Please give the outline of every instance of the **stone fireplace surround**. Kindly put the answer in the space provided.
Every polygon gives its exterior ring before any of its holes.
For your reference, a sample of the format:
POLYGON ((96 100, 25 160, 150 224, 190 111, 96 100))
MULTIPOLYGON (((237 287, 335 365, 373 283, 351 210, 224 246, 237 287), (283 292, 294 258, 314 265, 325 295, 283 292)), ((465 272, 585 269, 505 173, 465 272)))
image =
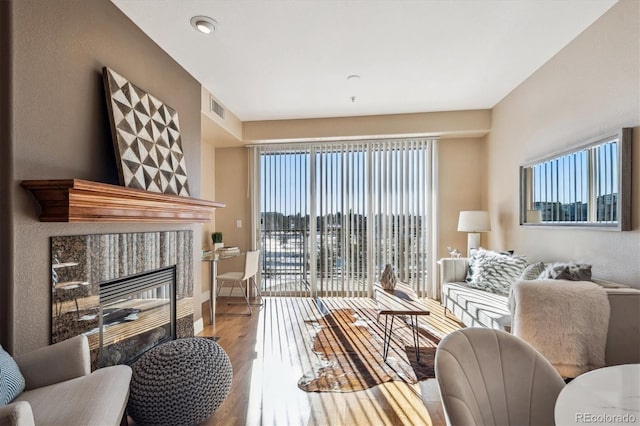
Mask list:
MULTIPOLYGON (((52 298, 51 303, 51 342, 55 343, 80 334, 87 334, 91 346, 92 367, 122 363, 123 354, 137 346, 128 333, 114 340, 109 361, 99 354, 98 314, 100 305, 99 298, 100 283, 111 281, 137 274, 175 265, 176 326, 175 333, 177 338, 193 336, 193 230, 171 231, 63 236, 51 237, 52 298)), ((157 334, 157 330, 147 330, 136 337, 146 340, 157 334)))

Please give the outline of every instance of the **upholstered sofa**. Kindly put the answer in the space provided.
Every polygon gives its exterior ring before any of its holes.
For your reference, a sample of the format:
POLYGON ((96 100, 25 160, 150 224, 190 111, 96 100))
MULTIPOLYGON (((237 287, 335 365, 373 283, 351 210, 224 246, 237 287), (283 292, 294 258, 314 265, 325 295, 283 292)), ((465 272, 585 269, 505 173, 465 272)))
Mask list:
POLYGON ((124 415, 129 393, 129 385, 131 377, 131 368, 123 365, 108 367, 91 372, 89 346, 86 336, 81 335, 53 345, 45 347, 15 358, 26 385, 25 390, 7 405, 0 407, 0 425, 120 425, 124 415))
MULTIPOLYGON (((509 331, 511 327, 511 315, 509 305, 508 296, 489 292, 479 289, 470 287, 465 281, 470 261, 466 258, 445 258, 440 260, 441 300, 446 309, 452 313, 467 327, 485 327, 509 331)), ((605 280, 592 280, 598 284, 604 287, 610 303, 610 316, 605 355, 607 365, 612 365, 640 362, 640 290, 623 286, 605 280)))

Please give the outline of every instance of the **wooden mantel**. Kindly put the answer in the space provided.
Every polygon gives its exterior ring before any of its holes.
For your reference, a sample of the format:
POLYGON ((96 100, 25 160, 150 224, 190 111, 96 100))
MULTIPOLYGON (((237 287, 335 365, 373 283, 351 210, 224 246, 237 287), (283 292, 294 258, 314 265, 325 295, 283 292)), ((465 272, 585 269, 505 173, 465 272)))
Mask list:
POLYGON ((193 198, 158 193, 137 189, 132 189, 120 186, 75 179, 66 180, 30 180, 22 181, 21 185, 33 193, 41 207, 40 221, 47 222, 145 222, 168 223, 201 223, 210 222, 212 213, 215 208, 225 207, 224 203, 193 198))

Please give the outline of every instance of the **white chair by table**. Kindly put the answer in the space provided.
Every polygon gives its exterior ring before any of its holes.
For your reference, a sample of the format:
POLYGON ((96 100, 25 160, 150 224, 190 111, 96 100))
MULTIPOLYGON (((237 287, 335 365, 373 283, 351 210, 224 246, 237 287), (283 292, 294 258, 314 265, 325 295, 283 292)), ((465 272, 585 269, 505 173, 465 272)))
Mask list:
POLYGON ((444 338, 438 346, 435 358, 435 371, 448 425, 554 425, 554 406, 559 393, 564 387, 564 381, 551 364, 531 346, 517 337, 503 331, 484 328, 466 328, 451 333, 444 338))
MULTIPOLYGON (((249 298, 250 285, 252 285, 258 298, 262 299, 260 291, 256 283, 255 277, 257 274, 259 266, 259 260, 260 250, 255 250, 253 251, 248 251, 245 256, 245 262, 244 271, 240 272, 228 272, 218 275, 217 279, 219 283, 217 295, 218 294, 225 281, 231 281, 232 283, 231 289, 229 295, 231 295, 237 284, 242 292, 249 311, 248 315, 252 314, 251 304, 249 298), (243 283, 246 283, 243 289, 243 283)), ((259 303, 255 306, 259 306, 263 303, 259 303)))

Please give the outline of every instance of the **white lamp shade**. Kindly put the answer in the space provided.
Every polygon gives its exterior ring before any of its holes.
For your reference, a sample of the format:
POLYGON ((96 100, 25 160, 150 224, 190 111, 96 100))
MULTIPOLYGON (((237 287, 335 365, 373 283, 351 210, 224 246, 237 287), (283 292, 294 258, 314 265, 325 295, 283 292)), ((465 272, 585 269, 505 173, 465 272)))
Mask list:
POLYGON ((486 232, 491 230, 489 215, 488 211, 461 211, 459 216, 458 229, 456 230, 463 232, 486 232))

